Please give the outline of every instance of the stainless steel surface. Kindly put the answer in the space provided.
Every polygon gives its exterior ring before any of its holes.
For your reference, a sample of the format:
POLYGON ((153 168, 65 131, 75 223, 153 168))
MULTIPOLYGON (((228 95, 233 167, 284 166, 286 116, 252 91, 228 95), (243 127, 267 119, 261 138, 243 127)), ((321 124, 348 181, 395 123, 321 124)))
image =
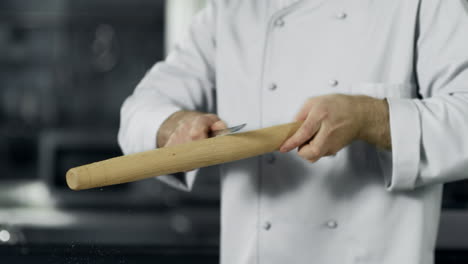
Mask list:
POLYGON ((225 129, 212 131, 210 136, 213 137, 226 135, 234 133, 239 131, 243 129, 247 124, 246 125, 245 123, 240 125, 228 128, 225 129))
POLYGON ((139 246, 163 245, 182 246, 198 245, 217 246, 219 242, 219 237, 217 229, 219 225, 217 218, 219 211, 208 208, 181 207, 165 211, 140 211, 136 210, 132 212, 121 210, 90 211, 85 209, 77 210, 70 210, 50 207, 46 208, 14 208, 0 210, 0 219, 4 219, 0 225, 0 244, 44 244, 92 244, 96 246, 104 245, 139 246))
POLYGON ((463 250, 468 251, 468 210, 443 210, 441 216, 438 235, 437 248, 447 250, 463 250))

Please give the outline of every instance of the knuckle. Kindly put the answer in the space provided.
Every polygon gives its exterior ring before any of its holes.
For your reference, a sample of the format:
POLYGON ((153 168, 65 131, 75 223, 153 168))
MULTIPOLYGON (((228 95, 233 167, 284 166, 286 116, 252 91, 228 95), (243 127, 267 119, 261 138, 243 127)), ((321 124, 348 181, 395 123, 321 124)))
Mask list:
POLYGON ((303 129, 300 131, 304 134, 310 134, 312 132, 313 126, 310 122, 306 122, 304 123, 303 124, 303 129))
POLYGON ((325 131, 325 135, 327 138, 336 136, 337 134, 337 129, 333 128, 332 129, 328 129, 325 131))
POLYGON ((191 129, 189 133, 189 136, 192 140, 200 138, 201 134, 200 130, 196 129, 191 129))
POLYGON ((210 120, 214 120, 216 121, 220 120, 218 116, 214 114, 205 114, 204 117, 210 119, 210 120))
POLYGON ((309 146, 310 147, 305 147, 300 149, 298 152, 299 156, 303 158, 303 159, 310 160, 317 159, 315 158, 319 157, 319 156, 314 148, 309 146))
POLYGON ((203 117, 203 122, 206 124, 211 125, 215 123, 220 120, 216 115, 212 114, 205 114, 203 117))
POLYGON ((296 139, 295 137, 294 141, 295 143, 300 144, 310 137, 309 133, 307 131, 301 130, 298 134, 296 139))
POLYGON ((300 147, 303 143, 304 145, 305 139, 306 138, 301 137, 299 138, 298 138, 292 141, 292 146, 296 147, 300 147))
POLYGON ((296 138, 292 138, 290 141, 286 142, 286 145, 290 147, 297 146, 298 144, 298 140, 296 138))
POLYGON ((171 133, 171 137, 174 137, 179 135, 183 130, 181 126, 177 126, 173 132, 171 133))
POLYGON ((178 130, 182 128, 187 128, 185 127, 190 126, 191 123, 186 120, 180 120, 177 124, 177 125, 176 129, 178 130))
POLYGON ((315 159, 321 156, 322 154, 322 152, 320 148, 313 146, 309 148, 309 156, 311 159, 315 159))
POLYGON ((205 116, 198 116, 194 118, 192 122, 192 124, 193 124, 195 125, 203 122, 205 118, 203 117, 205 116))
POLYGON ((322 144, 324 144, 324 142, 327 142, 334 138, 336 138, 338 136, 336 132, 337 131, 326 129, 324 129, 323 134, 322 140, 322 144))
POLYGON ((180 131, 181 130, 177 129, 173 131, 170 135, 168 139, 179 137, 180 133, 180 131))
POLYGON ((308 156, 306 154, 303 150, 300 150, 298 153, 298 155, 302 158, 306 160, 308 160, 308 156))
POLYGON ((331 156, 336 156, 338 154, 339 150, 338 149, 334 149, 330 151, 331 156))
POLYGON ((183 125, 179 127, 180 131, 186 131, 190 130, 193 126, 191 123, 187 122, 183 124, 181 124, 183 125))
POLYGON ((324 120, 325 119, 329 116, 330 112, 328 108, 329 107, 323 106, 322 105, 319 109, 320 115, 320 120, 324 120))

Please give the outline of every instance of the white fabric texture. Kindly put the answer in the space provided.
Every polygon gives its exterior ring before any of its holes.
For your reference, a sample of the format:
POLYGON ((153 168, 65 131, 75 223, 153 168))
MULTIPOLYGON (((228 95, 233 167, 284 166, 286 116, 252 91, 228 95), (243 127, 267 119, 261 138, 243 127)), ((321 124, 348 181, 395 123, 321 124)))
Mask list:
MULTIPOLYGON (((222 206, 221 264, 346 263, 415 264, 431 264, 436 240, 443 183, 468 177, 468 17, 468 7, 464 0, 228 0, 213 1, 196 17, 186 38, 174 49, 166 60, 159 63, 149 72, 123 106, 119 141, 126 154, 154 148, 158 127, 172 113, 180 109, 215 112, 229 124, 248 123, 247 130, 290 122, 306 98, 332 93, 363 94, 388 100, 393 152, 382 151, 364 142, 355 142, 332 157, 324 158, 313 164, 303 161, 294 153, 283 154, 277 153, 221 165, 222 206), (277 89, 269 89, 273 83, 277 89)), ((194 173, 182 182, 168 175, 165 179, 180 189, 190 190, 195 177, 194 173)))

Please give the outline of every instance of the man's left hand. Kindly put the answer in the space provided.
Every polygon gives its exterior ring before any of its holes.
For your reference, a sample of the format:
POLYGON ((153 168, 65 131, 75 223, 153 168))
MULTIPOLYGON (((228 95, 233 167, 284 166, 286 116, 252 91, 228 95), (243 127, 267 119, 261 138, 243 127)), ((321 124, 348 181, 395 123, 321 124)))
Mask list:
POLYGON ((280 152, 288 152, 296 148, 299 148, 298 152, 301 157, 312 162, 316 162, 322 157, 334 155, 355 140, 363 140, 382 148, 387 149, 391 149, 388 106, 386 101, 366 96, 354 96, 338 94, 332 94, 308 99, 296 117, 296 120, 304 122, 297 132, 284 143, 280 148, 280 152))

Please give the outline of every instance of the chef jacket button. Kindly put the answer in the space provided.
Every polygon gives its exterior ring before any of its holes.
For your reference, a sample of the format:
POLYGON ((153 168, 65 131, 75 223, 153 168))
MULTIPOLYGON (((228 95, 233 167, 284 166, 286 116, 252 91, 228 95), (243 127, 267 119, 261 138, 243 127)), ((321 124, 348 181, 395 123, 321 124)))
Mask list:
POLYGON ((336 18, 342 20, 346 19, 348 15, 346 14, 348 13, 343 12, 339 12, 341 13, 336 14, 336 18))
POLYGON ((335 229, 339 226, 338 225, 337 221, 333 220, 330 220, 326 222, 326 224, 327 228, 331 229, 335 229))
POLYGON ((276 160, 276 156, 272 153, 271 153, 267 155, 266 160, 268 164, 274 164, 276 160))
POLYGON ((263 229, 268 231, 269 230, 270 230, 272 226, 271 222, 268 222, 268 221, 264 223, 262 227, 263 227, 263 229))
POLYGON ((339 82, 338 80, 334 79, 333 79, 329 81, 329 85, 333 87, 334 87, 338 86, 339 82))
POLYGON ((275 20, 274 25, 274 26, 280 28, 278 27, 283 27, 285 24, 284 20, 281 18, 279 18, 275 20))
POLYGON ((278 86, 274 83, 272 83, 272 85, 271 83, 269 87, 268 87, 270 91, 274 91, 277 90, 278 86))

